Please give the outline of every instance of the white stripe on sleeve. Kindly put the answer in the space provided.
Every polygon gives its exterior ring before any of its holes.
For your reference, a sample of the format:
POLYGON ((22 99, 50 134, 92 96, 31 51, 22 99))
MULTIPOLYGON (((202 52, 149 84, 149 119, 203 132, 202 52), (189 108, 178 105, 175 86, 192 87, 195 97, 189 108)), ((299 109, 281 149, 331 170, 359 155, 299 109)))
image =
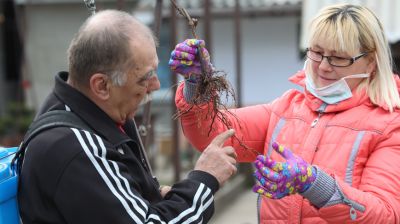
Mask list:
POLYGON ((74 132, 84 151, 92 163, 111 191, 118 199, 132 219, 137 223, 141 223, 142 221, 137 217, 129 206, 126 201, 116 190, 111 182, 98 163, 91 152, 90 151, 83 139, 82 136, 78 130, 74 128, 71 128, 73 132, 74 132))

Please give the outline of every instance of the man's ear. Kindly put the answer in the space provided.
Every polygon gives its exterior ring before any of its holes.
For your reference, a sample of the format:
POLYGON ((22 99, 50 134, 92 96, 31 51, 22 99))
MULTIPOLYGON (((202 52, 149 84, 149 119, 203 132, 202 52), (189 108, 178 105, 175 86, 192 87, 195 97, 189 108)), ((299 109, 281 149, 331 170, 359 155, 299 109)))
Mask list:
POLYGON ((107 76, 101 73, 96 73, 92 75, 89 81, 90 89, 91 94, 97 98, 102 100, 106 100, 109 98, 110 94, 110 82, 107 80, 109 80, 107 76))

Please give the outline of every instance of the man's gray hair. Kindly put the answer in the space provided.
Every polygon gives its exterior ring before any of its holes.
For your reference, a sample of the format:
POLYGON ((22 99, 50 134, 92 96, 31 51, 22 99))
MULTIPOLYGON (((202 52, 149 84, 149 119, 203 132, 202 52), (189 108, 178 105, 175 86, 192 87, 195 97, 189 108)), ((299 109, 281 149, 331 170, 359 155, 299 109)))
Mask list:
POLYGON ((91 76, 96 73, 101 73, 106 75, 112 80, 113 84, 121 86, 125 84, 126 80, 126 73, 136 65, 133 60, 132 43, 136 35, 149 34, 149 38, 153 38, 150 30, 126 12, 114 10, 106 10, 98 13, 87 20, 81 27, 71 42, 68 51, 69 66, 70 78, 72 82, 80 87, 87 87, 91 76))

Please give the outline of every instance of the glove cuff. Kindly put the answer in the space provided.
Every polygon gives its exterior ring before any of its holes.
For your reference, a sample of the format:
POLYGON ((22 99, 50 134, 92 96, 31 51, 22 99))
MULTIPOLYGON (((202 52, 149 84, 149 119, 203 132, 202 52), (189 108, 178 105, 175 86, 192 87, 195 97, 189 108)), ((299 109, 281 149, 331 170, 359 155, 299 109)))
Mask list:
POLYGON ((330 199, 335 192, 336 184, 334 179, 319 168, 315 166, 312 167, 315 168, 317 172, 316 178, 312 185, 304 192, 300 193, 303 197, 307 198, 312 204, 318 208, 320 208, 324 206, 330 199))
MULTIPOLYGON (((185 79, 185 83, 184 85, 183 92, 184 98, 186 102, 191 103, 195 100, 196 94, 197 89, 199 84, 195 82, 185 79)), ((197 103, 208 103, 212 96, 208 95, 209 96, 201 96, 201 100, 200 98, 197 103)))
POLYGON ((184 97, 185 101, 189 103, 193 101, 196 95, 196 91, 198 84, 189 79, 185 79, 185 82, 183 92, 184 97))

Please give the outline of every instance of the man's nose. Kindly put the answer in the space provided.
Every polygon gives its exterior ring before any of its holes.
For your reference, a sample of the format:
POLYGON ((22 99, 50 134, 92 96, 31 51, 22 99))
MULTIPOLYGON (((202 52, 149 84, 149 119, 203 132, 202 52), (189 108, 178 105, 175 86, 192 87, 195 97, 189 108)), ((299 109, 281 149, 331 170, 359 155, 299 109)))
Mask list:
POLYGON ((160 89, 160 82, 157 75, 154 76, 149 79, 148 90, 150 92, 160 89))

